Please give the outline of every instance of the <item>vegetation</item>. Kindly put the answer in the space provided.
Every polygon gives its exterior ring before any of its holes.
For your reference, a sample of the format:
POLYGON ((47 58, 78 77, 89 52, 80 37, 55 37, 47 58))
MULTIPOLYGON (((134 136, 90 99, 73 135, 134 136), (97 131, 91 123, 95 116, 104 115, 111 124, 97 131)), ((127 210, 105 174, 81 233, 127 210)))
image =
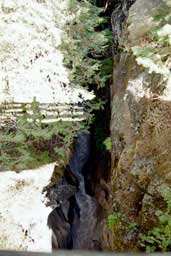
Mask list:
POLYGON ((127 239, 128 235, 131 239, 136 240, 136 237, 138 232, 139 226, 138 224, 133 222, 131 224, 130 221, 124 215, 119 212, 114 212, 108 216, 107 221, 107 225, 109 232, 110 230, 111 242, 111 248, 109 248, 113 251, 122 251, 123 249, 127 250, 131 244, 129 246, 128 243, 132 241, 130 240, 128 241, 127 239))
POLYGON ((36 101, 33 101, 31 108, 32 112, 31 115, 27 113, 20 117, 17 122, 16 127, 5 129, 0 130, 0 166, 2 170, 7 169, 18 171, 24 169, 31 168, 35 168, 43 164, 49 163, 58 159, 64 163, 68 160, 67 158, 67 154, 73 142, 74 137, 76 134, 76 132, 79 128, 79 124, 70 122, 61 122, 46 124, 42 123, 42 116, 40 112, 39 105, 36 101))
POLYGON ((102 9, 93 4, 89 1, 83 0, 85 1, 70 0, 68 9, 67 13, 70 17, 70 19, 65 25, 64 29, 66 32, 63 37, 62 50, 64 54, 65 58, 65 65, 69 68, 70 72, 70 81, 75 85, 83 86, 87 88, 90 85, 95 85, 99 88, 105 86, 106 81, 111 77, 112 71, 112 59, 108 53, 110 44, 112 40, 112 35, 110 29, 105 28, 107 23, 109 22, 108 18, 100 17, 100 13, 102 13, 102 9))
POLYGON ((118 214, 110 214, 108 217, 107 221, 108 227, 111 231, 116 227, 116 224, 121 223, 124 221, 124 217, 122 215, 118 214))
POLYGON ((112 144, 111 137, 107 137, 103 142, 103 146, 104 145, 106 150, 111 151, 112 149, 112 144))
POLYGON ((112 56, 111 52, 112 34, 110 26, 109 27, 110 21, 109 17, 106 18, 102 8, 97 7, 94 2, 85 0, 81 1, 74 0, 70 0, 69 5, 65 15, 69 17, 64 26, 63 30, 67 32, 63 36, 63 41, 61 47, 64 54, 64 62, 69 71, 71 84, 80 86, 92 91, 95 93, 95 99, 91 102, 87 104, 88 118, 83 124, 86 128, 90 128, 95 123, 95 128, 96 146, 102 150, 106 149, 105 139, 110 135, 106 133, 105 128, 106 124, 102 125, 102 121, 107 124, 106 108, 108 103, 105 93, 106 88, 109 83, 112 76, 112 56))
POLYGON ((141 236, 141 241, 140 243, 143 248, 145 247, 146 251, 149 252, 153 252, 158 251, 167 252, 171 251, 171 190, 166 190, 162 192, 164 199, 167 205, 166 210, 164 211, 156 211, 156 215, 158 218, 158 225, 156 225, 153 229, 148 231, 148 233, 141 236))

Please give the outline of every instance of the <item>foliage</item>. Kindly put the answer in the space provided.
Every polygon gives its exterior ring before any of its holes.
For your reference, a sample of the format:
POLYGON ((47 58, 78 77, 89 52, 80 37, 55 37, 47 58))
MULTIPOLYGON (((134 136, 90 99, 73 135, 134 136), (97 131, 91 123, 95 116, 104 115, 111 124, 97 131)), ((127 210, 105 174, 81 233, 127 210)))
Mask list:
POLYGON ((115 213, 109 215, 107 220, 108 228, 112 231, 118 224, 123 222, 124 221, 124 217, 120 214, 113 214, 115 213))
POLYGON ((111 151, 112 147, 112 144, 111 137, 107 137, 103 142, 104 146, 105 146, 106 150, 111 151))
POLYGON ((153 228, 153 229, 148 231, 148 233, 141 236, 141 243, 140 243, 142 247, 145 247, 147 252, 152 252, 159 251, 166 252, 171 251, 171 190, 164 190, 162 193, 167 206, 165 211, 159 211, 161 210, 156 211, 156 215, 158 218, 158 225, 153 228))
POLYGON ((156 15, 155 15, 153 20, 155 25, 154 26, 154 27, 144 40, 146 41, 142 41, 140 46, 133 47, 132 49, 133 53, 136 57, 138 64, 142 65, 149 70, 149 73, 156 72, 154 73, 162 74, 167 80, 170 76, 171 60, 171 7, 168 0, 168 8, 164 8, 160 9, 156 15))
POLYGON ((133 222, 131 224, 130 219, 129 219, 121 213, 120 212, 116 212, 114 211, 108 216, 107 221, 107 226, 110 232, 111 248, 109 248, 113 251, 120 251, 124 249, 122 248, 128 249, 130 245, 128 245, 128 243, 132 243, 134 244, 139 229, 139 225, 138 224, 133 222), (130 237, 129 238, 129 239, 126 238, 130 237))
POLYGON ((74 137, 76 134, 76 132, 79 128, 79 124, 70 122, 59 122, 48 124, 42 124, 42 116, 40 112, 39 105, 36 101, 33 101, 31 108, 31 114, 26 113, 18 119, 16 127, 12 129, 8 129, 0 130, 0 166, 2 170, 5 169, 15 170, 16 171, 28 168, 34 168, 39 166, 50 162, 55 161, 59 158, 61 162, 67 161, 67 153, 73 142, 74 137))
POLYGON ((84 0, 85 1, 69 0, 69 6, 67 11, 67 15, 69 15, 70 19, 66 24, 65 29, 66 33, 63 37, 62 50, 64 54, 65 58, 65 62, 66 66, 70 69, 70 79, 73 84, 81 86, 86 87, 91 84, 95 85, 99 88, 105 86, 106 81, 111 77, 112 71, 112 60, 108 54, 110 44, 112 39, 112 35, 110 29, 102 29, 108 21, 108 19, 98 15, 102 12, 102 9, 92 4, 88 1, 84 0))
POLYGON ((87 103, 87 118, 83 125, 84 127, 89 128, 94 124, 96 124, 95 130, 96 146, 102 150, 106 150, 106 146, 103 142, 107 136, 104 131, 103 127, 97 127, 97 112, 103 112, 106 106, 106 99, 102 91, 109 82, 112 76, 112 71, 113 67, 111 50, 112 38, 112 33, 109 27, 110 21, 109 17, 105 17, 103 14, 103 9, 98 7, 91 1, 85 0, 81 1, 75 0, 69 0, 66 12, 66 17, 68 17, 63 28, 64 32, 61 47, 64 57, 64 63, 69 71, 71 84, 83 87, 95 92, 95 97, 91 102, 87 103))
POLYGON ((81 123, 81 127, 84 129, 89 129, 91 125, 95 122, 95 119, 96 111, 100 111, 104 110, 105 105, 105 101, 104 101, 101 99, 96 97, 92 100, 86 103, 86 119, 81 123))
POLYGON ((118 212, 115 212, 109 215, 108 216, 107 221, 107 225, 109 229, 109 230, 114 231, 116 228, 117 230, 117 226, 118 224, 123 227, 120 229, 124 229, 127 232, 131 231, 132 232, 136 232, 138 230, 139 226, 137 223, 130 223, 125 216, 118 212))
POLYGON ((133 232, 136 232, 138 230, 139 226, 137 223, 131 223, 130 225, 129 223, 128 229, 133 232))

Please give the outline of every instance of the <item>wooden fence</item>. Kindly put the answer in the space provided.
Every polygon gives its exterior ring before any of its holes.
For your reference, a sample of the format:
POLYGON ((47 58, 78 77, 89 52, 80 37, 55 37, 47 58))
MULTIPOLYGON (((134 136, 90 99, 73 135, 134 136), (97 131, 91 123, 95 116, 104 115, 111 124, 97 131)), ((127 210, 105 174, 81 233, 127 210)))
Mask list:
MULTIPOLYGON (((86 114, 82 105, 76 104, 61 104, 43 103, 39 103, 39 109, 42 117, 42 121, 43 123, 47 123, 54 122, 62 120, 63 121, 80 121, 85 119, 86 118, 86 114)), ((6 121, 10 120, 14 121, 20 116, 24 114, 27 114, 31 116, 33 114, 32 103, 2 103, 4 104, 0 104, 0 125, 2 126, 4 125, 6 121)))

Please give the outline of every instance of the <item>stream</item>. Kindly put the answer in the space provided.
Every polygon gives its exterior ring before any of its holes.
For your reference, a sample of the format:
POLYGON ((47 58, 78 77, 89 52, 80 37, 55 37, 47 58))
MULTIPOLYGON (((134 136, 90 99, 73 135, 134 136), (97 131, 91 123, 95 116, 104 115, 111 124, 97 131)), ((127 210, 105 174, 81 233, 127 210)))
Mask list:
POLYGON ((48 216, 48 225, 52 231, 52 249, 69 249, 100 250, 100 244, 98 234, 98 203, 94 196, 92 196, 91 185, 92 167, 90 162, 91 150, 91 137, 89 132, 79 132, 76 141, 75 150, 71 159, 65 170, 64 175, 55 186, 50 189, 47 194, 49 196, 49 200, 54 208, 54 202, 56 199, 56 206, 48 216))

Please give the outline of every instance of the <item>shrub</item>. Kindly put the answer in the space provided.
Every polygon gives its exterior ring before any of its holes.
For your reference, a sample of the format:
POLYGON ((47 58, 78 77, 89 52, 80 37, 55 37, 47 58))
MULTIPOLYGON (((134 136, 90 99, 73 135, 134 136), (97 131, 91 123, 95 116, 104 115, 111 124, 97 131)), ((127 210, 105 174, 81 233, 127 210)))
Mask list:
POLYGON ((105 24, 109 22, 108 18, 102 17, 99 16, 102 11, 102 9, 93 4, 89 1, 83 0, 84 1, 70 0, 68 9, 67 14, 70 18, 65 25, 64 30, 66 32, 63 37, 63 41, 61 47, 64 54, 65 60, 65 65, 69 68, 70 72, 70 81, 75 85, 86 87, 91 84, 96 86, 100 88, 104 86, 106 82, 112 74, 112 59, 109 54, 109 51, 112 39, 112 35, 111 31, 107 28, 105 28, 105 24))
POLYGON ((165 211, 156 211, 156 215, 158 218, 158 225, 156 225, 153 229, 148 231, 147 234, 143 234, 141 237, 140 245, 144 248, 145 248, 147 252, 152 252, 159 251, 166 252, 171 251, 171 190, 164 190, 162 193, 167 206, 165 211))

